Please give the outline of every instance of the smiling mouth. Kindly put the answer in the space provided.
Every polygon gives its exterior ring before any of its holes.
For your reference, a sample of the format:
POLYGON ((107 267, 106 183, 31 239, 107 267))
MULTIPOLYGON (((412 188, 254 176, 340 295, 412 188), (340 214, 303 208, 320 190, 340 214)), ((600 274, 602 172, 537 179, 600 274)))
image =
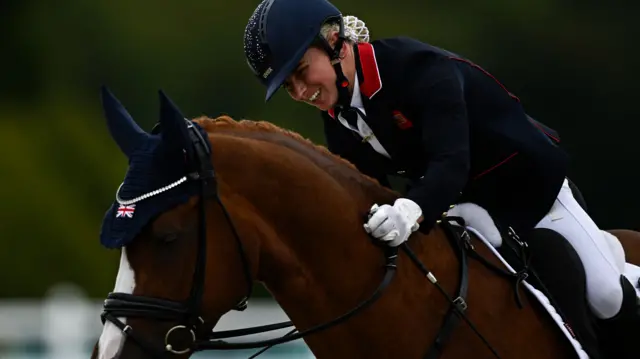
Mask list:
POLYGON ((320 89, 319 89, 310 97, 309 98, 309 102, 313 102, 314 101, 318 98, 320 93, 320 89))

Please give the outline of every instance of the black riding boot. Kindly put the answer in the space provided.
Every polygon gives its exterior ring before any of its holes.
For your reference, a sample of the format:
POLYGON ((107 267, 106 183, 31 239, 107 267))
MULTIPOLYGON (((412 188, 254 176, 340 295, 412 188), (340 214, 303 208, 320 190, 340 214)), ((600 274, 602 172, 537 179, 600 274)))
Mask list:
POLYGON ((605 357, 610 358, 623 359, 640 358, 640 303, 633 285, 622 275, 620 280, 623 290, 623 298, 622 307, 617 315, 609 319, 599 321, 600 335, 601 342, 605 357))

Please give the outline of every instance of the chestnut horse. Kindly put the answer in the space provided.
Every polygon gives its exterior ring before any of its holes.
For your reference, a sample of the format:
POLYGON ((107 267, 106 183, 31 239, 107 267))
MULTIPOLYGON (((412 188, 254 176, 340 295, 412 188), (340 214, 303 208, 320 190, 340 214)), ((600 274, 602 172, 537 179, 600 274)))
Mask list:
MULTIPOLYGON (((186 358, 199 349, 232 349, 234 345, 210 339, 213 326, 228 310, 243 309, 253 282, 263 283, 300 332, 328 322, 317 331, 302 337, 316 358, 422 358, 441 332, 443 320, 454 306, 463 317, 451 330, 444 347, 432 353, 433 358, 573 358, 577 355, 550 316, 534 300, 520 309, 513 297, 513 285, 477 260, 465 260, 466 278, 461 272, 460 243, 445 221, 428 234, 414 233, 404 250, 396 251, 379 246, 363 231, 363 219, 373 203, 390 203, 400 195, 359 172, 353 165, 294 133, 265 122, 235 121, 228 117, 186 121, 172 103, 164 97, 160 123, 163 142, 175 137, 186 146, 196 146, 197 171, 185 175, 186 180, 201 184, 201 192, 149 219, 133 240, 121 246, 121 259, 115 290, 105 302, 103 331, 91 358, 186 358), (469 286, 464 301, 451 305, 461 286, 463 276, 469 286), (198 128, 207 133, 198 139, 198 128), (347 312, 350 316, 331 322, 347 312)), ((623 242, 629 258, 640 264, 640 241, 638 232, 615 232, 626 238, 623 242)), ((124 122, 123 126, 135 126, 123 107, 113 111, 106 110, 107 122, 124 122)), ((486 246, 476 243, 475 251, 497 267, 504 267, 486 246)), ((127 219, 127 207, 135 217, 145 200, 143 195, 136 209, 120 198, 119 217, 127 219)), ((161 196, 184 186, 181 181, 146 196, 161 196)), ((110 93, 104 92, 106 106, 119 106, 110 93)), ((152 136, 135 127, 135 136, 152 136)), ((112 133, 121 148, 128 148, 117 135, 112 133)), ((168 156, 161 165, 174 166, 168 156)), ((264 347, 276 340, 253 347, 264 347)), ((175 167, 184 165, 176 160, 175 167)))

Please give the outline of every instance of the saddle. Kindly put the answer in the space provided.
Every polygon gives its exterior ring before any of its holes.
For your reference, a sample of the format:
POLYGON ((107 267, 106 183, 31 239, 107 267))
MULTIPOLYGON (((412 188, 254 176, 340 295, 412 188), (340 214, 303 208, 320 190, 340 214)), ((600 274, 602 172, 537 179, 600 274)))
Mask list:
MULTIPOLYGON (((496 225, 486 210, 473 203, 462 203, 456 205, 447 212, 447 217, 458 217, 464 219, 465 227, 459 229, 469 231, 495 251, 493 253, 514 270, 506 275, 503 269, 493 268, 484 259, 484 264, 498 274, 513 280, 515 285, 515 299, 521 306, 520 288, 524 282, 543 294, 543 298, 537 298, 535 291, 524 291, 531 300, 539 300, 543 306, 549 305, 553 308, 545 308, 553 315, 555 311, 559 317, 554 319, 563 332, 568 333, 579 344, 573 343, 580 358, 585 354, 590 358, 603 358, 595 324, 597 320, 588 307, 586 297, 586 278, 582 263, 574 249, 562 235, 549 229, 539 228, 523 233, 516 233, 510 228, 504 229, 496 225)), ((636 292, 640 298, 640 288, 638 284, 640 277, 640 267, 626 262, 624 276, 636 285, 636 292)), ((602 231, 611 242, 619 240, 609 233, 602 231)))

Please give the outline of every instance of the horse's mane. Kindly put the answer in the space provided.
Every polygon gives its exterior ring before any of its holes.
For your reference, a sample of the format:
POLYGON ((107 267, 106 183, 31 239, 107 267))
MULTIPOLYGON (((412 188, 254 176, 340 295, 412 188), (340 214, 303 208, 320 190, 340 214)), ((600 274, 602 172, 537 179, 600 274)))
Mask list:
POLYGON ((204 116, 198 117, 194 119, 203 129, 209 133, 214 133, 221 130, 230 129, 237 130, 241 132, 252 132, 269 133, 286 137, 306 147, 311 150, 310 152, 323 156, 346 168, 356 172, 362 183, 368 187, 373 187, 383 191, 394 192, 379 184, 377 180, 359 171, 355 165, 347 160, 331 152, 324 146, 315 143, 294 131, 288 130, 266 121, 256 121, 244 119, 236 120, 229 116, 224 115, 215 118, 211 118, 204 116))

